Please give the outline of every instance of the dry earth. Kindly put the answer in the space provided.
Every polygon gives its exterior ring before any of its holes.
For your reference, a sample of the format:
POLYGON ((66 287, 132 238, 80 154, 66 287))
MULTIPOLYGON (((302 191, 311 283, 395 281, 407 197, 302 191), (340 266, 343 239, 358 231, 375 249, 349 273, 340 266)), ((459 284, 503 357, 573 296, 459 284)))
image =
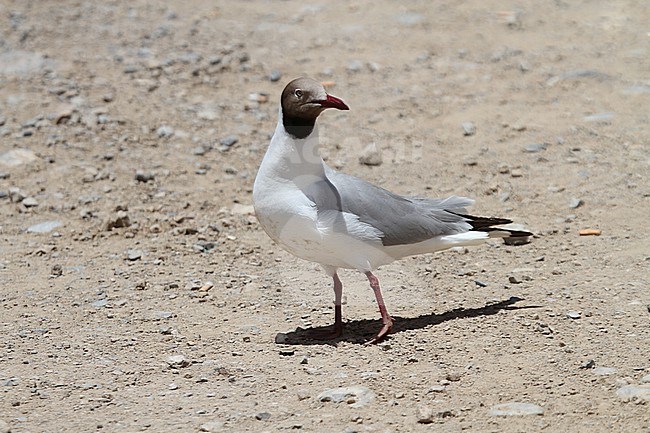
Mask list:
POLYGON ((308 3, 295 1, 59 1, 1 0, 0 17, 0 432, 199 432, 457 432, 650 432, 650 240, 647 233, 650 204, 650 3, 646 1, 377 1, 308 3), (328 112, 320 119, 323 150, 330 164, 403 194, 464 195, 478 199, 473 213, 508 217, 537 233, 531 244, 516 247, 497 244, 407 259, 378 271, 390 311, 397 317, 396 332, 382 345, 361 345, 380 327, 373 295, 362 274, 344 271, 346 330, 343 337, 329 345, 307 339, 301 330, 326 325, 333 321, 331 283, 317 266, 295 259, 272 244, 251 214, 251 185, 276 121, 278 95, 287 81, 303 74, 330 83, 330 91, 350 104, 351 112, 328 112), (373 141, 382 150, 382 166, 360 165, 362 149, 373 141), (515 402, 542 414, 498 415, 499 405, 515 402), (356 387, 341 402, 321 401, 321 392, 340 387, 356 387), (599 229, 601 236, 579 236, 580 229, 599 229))

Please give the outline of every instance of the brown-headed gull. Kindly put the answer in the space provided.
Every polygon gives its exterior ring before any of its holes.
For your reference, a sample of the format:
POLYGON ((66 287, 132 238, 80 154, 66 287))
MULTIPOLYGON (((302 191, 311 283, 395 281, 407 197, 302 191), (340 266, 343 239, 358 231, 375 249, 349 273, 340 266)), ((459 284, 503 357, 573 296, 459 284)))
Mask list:
POLYGON ((325 332, 314 332, 314 337, 323 339, 339 337, 343 330, 341 303, 343 286, 337 274, 337 268, 355 269, 365 274, 375 295, 384 325, 370 342, 378 342, 391 331, 393 321, 386 308, 378 279, 373 272, 380 266, 408 256, 435 252, 457 246, 475 245, 493 237, 529 237, 532 233, 493 227, 497 225, 512 223, 509 219, 469 216, 465 208, 473 203, 472 199, 455 196, 441 199, 401 196, 356 177, 335 171, 324 162, 319 154, 319 141, 316 119, 327 108, 346 110, 350 109, 342 100, 326 93, 324 86, 310 78, 298 78, 287 84, 282 93, 278 123, 254 183, 253 200, 256 215, 263 229, 278 244, 297 257, 320 264, 327 274, 333 278, 335 301, 335 324, 325 332))

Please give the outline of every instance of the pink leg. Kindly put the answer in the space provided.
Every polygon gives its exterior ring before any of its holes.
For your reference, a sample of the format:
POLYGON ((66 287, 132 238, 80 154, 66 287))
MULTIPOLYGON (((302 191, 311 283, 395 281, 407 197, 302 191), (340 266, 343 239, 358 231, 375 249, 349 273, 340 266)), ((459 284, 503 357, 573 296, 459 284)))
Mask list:
POLYGON ((342 295, 343 287, 337 273, 333 273, 333 278, 335 298, 335 324, 329 329, 323 329, 313 330, 309 332, 310 337, 321 340, 327 340, 339 337, 341 336, 343 331, 342 310, 342 295))
POLYGON ((374 344, 380 342, 391 330, 393 325, 393 321, 386 308, 381 292, 379 281, 377 277, 369 271, 365 273, 374 292, 380 312, 382 318, 383 326, 375 337, 366 344, 374 344))

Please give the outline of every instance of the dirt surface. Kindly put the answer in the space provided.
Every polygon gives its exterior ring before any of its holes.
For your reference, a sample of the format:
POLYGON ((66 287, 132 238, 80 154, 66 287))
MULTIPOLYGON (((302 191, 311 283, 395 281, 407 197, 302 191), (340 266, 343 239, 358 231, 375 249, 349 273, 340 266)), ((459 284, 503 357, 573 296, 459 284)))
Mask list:
POLYGON ((504 2, 473 0, 461 2, 319 2, 106 1, 102 2, 1 0, 0 13, 0 432, 199 432, 457 432, 650 432, 650 240, 648 236, 650 136, 650 3, 644 1, 504 2), (389 310, 396 318, 396 331, 380 346, 362 345, 381 326, 373 295, 363 274, 343 271, 346 329, 343 337, 328 345, 304 338, 304 330, 333 323, 332 284, 318 266, 294 258, 269 241, 252 214, 251 195, 255 174, 277 120, 277 97, 288 80, 304 74, 329 83, 329 91, 349 103, 351 112, 326 112, 319 121, 324 154, 329 164, 403 194, 462 195, 476 198, 475 214, 508 217, 537 234, 531 244, 513 247, 494 242, 478 247, 406 259, 378 270, 389 310), (373 141, 382 150, 382 166, 360 165, 362 149, 373 141), (331 402, 320 393, 341 387, 354 387, 333 397, 331 402), (529 415, 507 415, 508 403, 527 403, 514 408, 529 415), (581 229, 600 229, 600 236, 578 236, 581 229))

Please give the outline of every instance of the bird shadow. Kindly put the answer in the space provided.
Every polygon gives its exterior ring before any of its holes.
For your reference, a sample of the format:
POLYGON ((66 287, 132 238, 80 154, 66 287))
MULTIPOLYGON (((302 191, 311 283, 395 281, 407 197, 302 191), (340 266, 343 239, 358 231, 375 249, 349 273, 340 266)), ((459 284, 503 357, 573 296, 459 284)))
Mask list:
MULTIPOLYGON (((483 316, 491 316, 501 311, 530 309, 541 307, 536 305, 522 306, 513 305, 525 299, 517 297, 510 297, 509 299, 494 303, 478 308, 457 308, 440 314, 430 313, 411 318, 405 318, 397 316, 393 316, 394 325, 391 334, 387 337, 409 330, 421 329, 431 326, 438 325, 451 320, 473 318, 483 316)), ((299 327, 294 331, 276 334, 276 344, 293 345, 336 345, 343 341, 355 344, 366 344, 382 326, 380 320, 363 319, 348 321, 341 336, 330 340, 319 340, 312 337, 315 332, 329 330, 331 326, 314 327, 305 329, 299 327)))

